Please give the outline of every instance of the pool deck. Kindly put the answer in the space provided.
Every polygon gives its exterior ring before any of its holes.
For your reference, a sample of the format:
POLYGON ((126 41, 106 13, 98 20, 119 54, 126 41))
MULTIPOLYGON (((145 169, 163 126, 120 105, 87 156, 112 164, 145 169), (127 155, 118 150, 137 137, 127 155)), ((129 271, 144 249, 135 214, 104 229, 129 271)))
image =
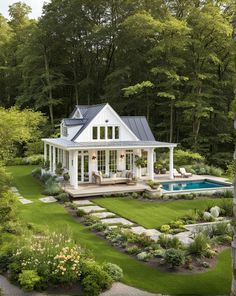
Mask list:
MULTIPOLYGON (((86 184, 80 184, 78 189, 74 189, 69 185, 65 186, 65 191, 69 193, 73 198, 87 198, 91 197, 108 195, 124 193, 135 192, 143 192, 149 190, 150 192, 150 187, 146 184, 146 180, 149 178, 143 179, 138 181, 137 185, 118 184, 114 185, 108 185, 86 184)), ((225 178, 206 175, 194 175, 188 178, 176 178, 173 180, 170 179, 168 174, 163 175, 155 175, 155 180, 160 182, 181 181, 194 181, 206 179, 209 179, 213 181, 222 182, 226 183, 227 181, 225 178)), ((190 191, 184 190, 186 191, 178 191, 179 194, 184 193, 190 193, 194 191, 190 191)), ((164 191, 164 194, 175 194, 178 192, 164 191)), ((198 191, 204 192, 208 192, 213 190, 200 190, 198 191)), ((215 191, 218 190, 214 188, 215 191)))

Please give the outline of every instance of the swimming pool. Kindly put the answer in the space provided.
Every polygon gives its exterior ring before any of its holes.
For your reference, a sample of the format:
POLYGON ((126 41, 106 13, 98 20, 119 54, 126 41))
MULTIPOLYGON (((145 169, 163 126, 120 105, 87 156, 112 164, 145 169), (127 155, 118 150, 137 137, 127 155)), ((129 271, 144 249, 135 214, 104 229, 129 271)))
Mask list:
POLYGON ((232 184, 224 182, 220 182, 213 180, 208 179, 204 179, 204 180, 181 181, 162 182, 162 188, 166 191, 170 192, 187 191, 203 191, 225 189, 230 189, 232 188, 232 184))

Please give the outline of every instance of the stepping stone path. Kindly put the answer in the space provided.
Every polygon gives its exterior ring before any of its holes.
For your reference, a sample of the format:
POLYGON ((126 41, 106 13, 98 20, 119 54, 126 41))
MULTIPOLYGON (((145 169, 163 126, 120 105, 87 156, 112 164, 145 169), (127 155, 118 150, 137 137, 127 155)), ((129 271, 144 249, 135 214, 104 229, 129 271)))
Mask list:
POLYGON ((25 205, 27 204, 31 204, 32 202, 33 201, 26 199, 22 198, 18 200, 20 201, 20 202, 25 205))
POLYGON ((89 214, 93 212, 105 211, 104 210, 106 209, 99 206, 93 205, 95 206, 88 206, 78 207, 78 209, 82 210, 86 213, 89 214))
POLYGON ((116 216, 114 213, 110 212, 97 212, 95 213, 91 213, 91 216, 93 216, 101 219, 111 217, 116 216))
POLYGON ((12 187, 10 188, 12 192, 17 193, 19 193, 17 188, 16 187, 12 187))
POLYGON ((10 188, 14 195, 18 197, 20 202, 25 205, 28 204, 32 203, 32 201, 24 198, 19 192, 17 188, 16 187, 12 187, 10 188))
POLYGON ((105 224, 120 224, 130 226, 134 224, 130 221, 124 218, 118 217, 120 218, 111 218, 101 219, 101 222, 105 224))
POLYGON ((53 203, 57 201, 53 196, 49 196, 47 197, 38 199, 44 203, 53 203))
POLYGON ((80 206, 94 205, 94 203, 88 200, 76 200, 78 201, 73 201, 73 204, 75 204, 79 206, 80 206))
POLYGON ((191 234, 191 232, 189 231, 185 231, 187 232, 182 232, 175 235, 173 236, 176 237, 181 241, 183 245, 187 246, 194 241, 193 240, 190 236, 191 234))
MULTIPOLYGON (((87 214, 91 215, 91 216, 99 218, 101 222, 107 225, 109 229, 117 228, 117 225, 120 224, 124 226, 130 227, 129 230, 135 234, 139 235, 144 234, 151 239, 156 242, 158 241, 159 237, 162 233, 159 231, 155 229, 147 229, 142 226, 134 226, 134 223, 122 217, 117 216, 115 213, 107 211, 106 209, 99 206, 95 204, 89 200, 77 200, 73 202, 73 203, 79 207, 77 208, 82 210, 87 214)), ((193 240, 191 237, 192 234, 191 231, 186 231, 175 235, 167 234, 165 234, 166 237, 171 238, 176 237, 186 246, 193 242, 193 240)))
POLYGON ((136 226, 129 229, 134 233, 140 235, 140 234, 144 234, 150 238, 154 241, 157 241, 158 239, 161 234, 162 233, 155 229, 145 229, 144 227, 140 226, 136 226))

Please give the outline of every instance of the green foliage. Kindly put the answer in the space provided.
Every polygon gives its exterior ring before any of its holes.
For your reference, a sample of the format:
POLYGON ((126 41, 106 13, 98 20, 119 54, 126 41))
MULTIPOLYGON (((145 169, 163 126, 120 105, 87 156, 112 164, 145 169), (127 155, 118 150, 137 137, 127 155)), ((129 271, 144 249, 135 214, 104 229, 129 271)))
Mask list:
POLYGON ((178 249, 182 248, 182 244, 178 238, 176 237, 174 237, 172 238, 167 235, 160 235, 158 239, 158 242, 162 248, 167 249, 173 248, 174 249, 178 249))
POLYGON ((60 185, 54 181, 53 181, 49 183, 47 183, 44 193, 46 195, 58 196, 59 194, 63 193, 63 191, 60 185))
POLYGON ((111 286, 113 281, 111 276, 104 270, 103 270, 102 266, 98 265, 96 262, 92 261, 84 261, 82 265, 82 278, 83 276, 82 284, 83 290, 85 295, 97 296, 104 290, 110 287, 111 286))
POLYGON ((184 261, 184 253, 180 250, 172 248, 173 249, 167 249, 165 253, 164 258, 165 262, 173 268, 183 265, 184 261))
POLYGON ((202 233, 200 233, 196 235, 193 242, 189 245, 188 250, 189 253, 201 257, 205 256, 208 249, 209 251, 210 247, 210 241, 208 237, 202 233))
POLYGON ((62 163, 60 163, 60 162, 56 164, 56 171, 55 171, 58 176, 61 176, 63 172, 62 163))
POLYGON ((29 291, 33 291, 35 287, 41 280, 40 276, 38 276, 37 272, 34 270, 23 270, 21 274, 20 272, 19 279, 20 286, 24 289, 22 290, 29 291))
POLYGON ((41 168, 36 168, 31 172, 33 173, 31 173, 34 178, 39 179, 41 178, 41 168))
POLYGON ((103 265, 103 270, 107 272, 113 280, 114 281, 119 281, 121 280, 123 276, 123 272, 121 268, 117 265, 112 263, 107 263, 103 265))
POLYGON ((169 233, 171 228, 168 224, 165 224, 161 226, 160 231, 164 233, 169 233))
POLYGON ((187 150, 185 151, 180 149, 176 149, 174 152, 174 156, 175 164, 177 167, 181 167, 187 165, 192 165, 200 162, 204 162, 204 157, 198 153, 190 151, 191 150, 187 150))
POLYGON ((65 192, 64 192, 60 193, 60 194, 55 196, 55 198, 59 201, 63 203, 69 202, 70 200, 69 194, 65 192))

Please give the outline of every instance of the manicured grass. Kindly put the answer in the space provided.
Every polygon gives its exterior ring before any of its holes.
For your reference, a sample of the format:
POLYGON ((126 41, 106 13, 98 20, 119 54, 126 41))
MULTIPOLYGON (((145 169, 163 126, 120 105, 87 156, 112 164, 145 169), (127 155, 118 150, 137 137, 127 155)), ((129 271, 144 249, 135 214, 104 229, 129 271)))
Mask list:
MULTIPOLYGON (((43 189, 38 183, 33 180, 29 174, 33 168, 32 166, 18 166, 14 167, 8 167, 14 178, 14 183, 18 188, 23 196, 34 201, 33 204, 23 206, 19 202, 19 214, 22 220, 47 228, 53 231, 64 231, 68 228, 72 235, 77 242, 91 250, 98 261, 109 261, 120 265, 124 271, 124 283, 152 292, 167 294, 182 295, 216 295, 229 294, 231 278, 231 268, 230 251, 226 250, 220 254, 216 265, 213 269, 207 272, 198 274, 179 275, 172 272, 165 273, 146 265, 116 250, 105 241, 97 236, 75 221, 64 209, 60 204, 44 204, 38 201, 43 189)), ((156 219, 159 219, 157 215, 156 219)))
POLYGON ((222 200, 216 199, 183 200, 163 202, 142 201, 129 198, 99 198, 95 200, 97 204, 102 206, 113 212, 147 228, 156 228, 162 225, 182 216, 195 209, 199 209, 203 210, 209 205, 217 204, 222 202, 222 200))

